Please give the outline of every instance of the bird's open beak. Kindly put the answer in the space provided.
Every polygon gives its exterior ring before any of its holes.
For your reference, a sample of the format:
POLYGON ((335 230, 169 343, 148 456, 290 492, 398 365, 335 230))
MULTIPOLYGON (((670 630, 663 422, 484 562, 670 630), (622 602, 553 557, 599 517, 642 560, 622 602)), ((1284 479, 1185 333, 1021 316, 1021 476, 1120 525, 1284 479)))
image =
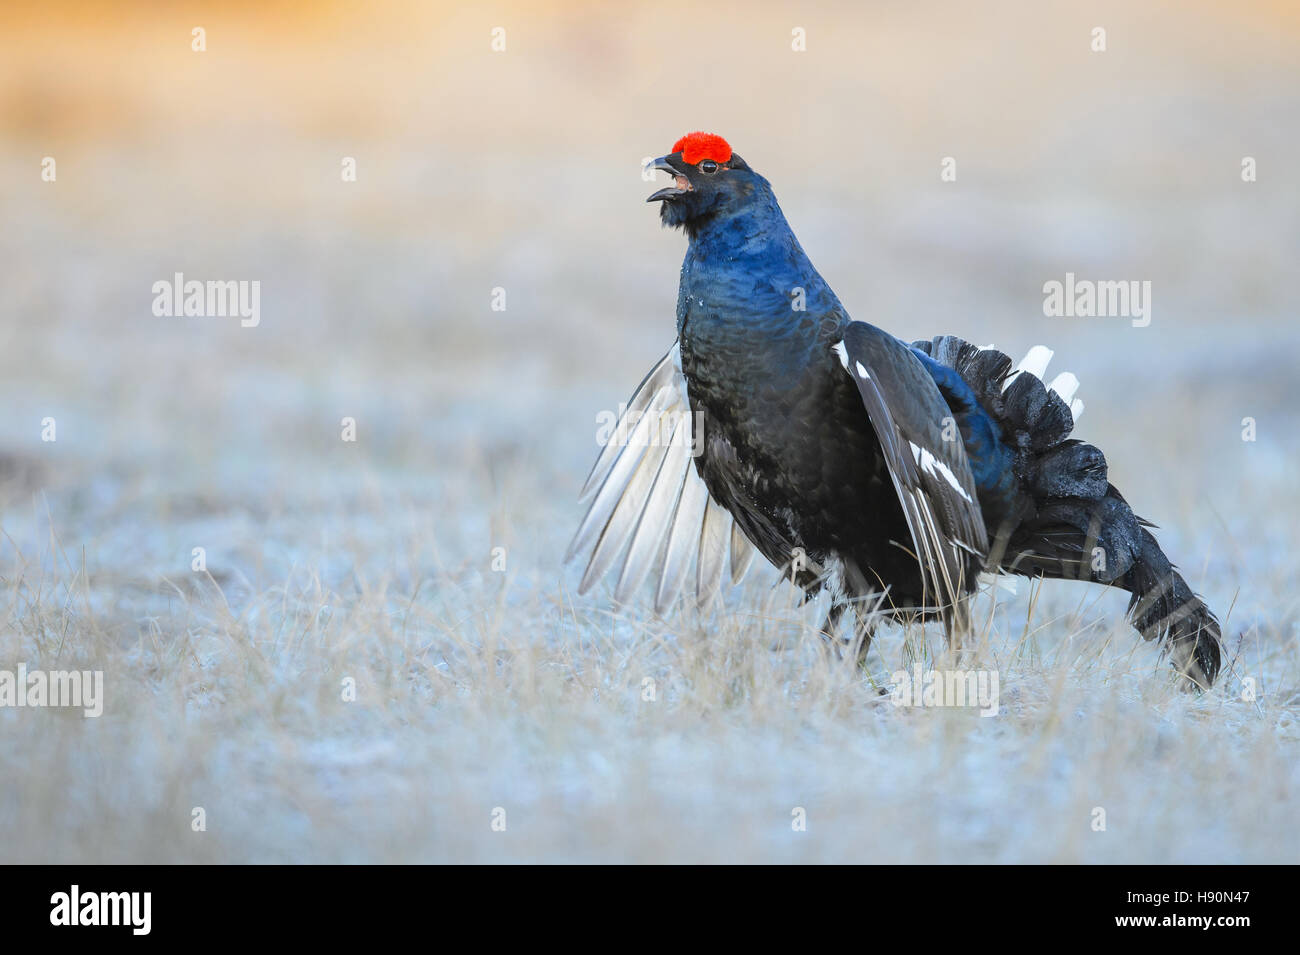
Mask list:
POLYGON ((646 201, 651 202, 663 200, 671 200, 686 193, 693 189, 686 176, 670 163, 669 157, 665 156, 653 160, 645 167, 652 170, 665 171, 675 178, 674 185, 657 191, 648 197, 646 201))

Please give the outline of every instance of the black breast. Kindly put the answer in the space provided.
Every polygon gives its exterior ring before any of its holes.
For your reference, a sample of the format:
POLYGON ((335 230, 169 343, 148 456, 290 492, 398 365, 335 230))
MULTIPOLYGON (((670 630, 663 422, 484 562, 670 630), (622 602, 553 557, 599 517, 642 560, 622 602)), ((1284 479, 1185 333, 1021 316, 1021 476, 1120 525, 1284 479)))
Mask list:
MULTIPOLYGON (((800 547, 815 567, 841 561, 850 593, 877 592, 887 583, 901 605, 920 597, 921 583, 904 519, 878 443, 852 379, 842 369, 832 347, 838 339, 836 323, 805 316, 787 318, 779 330, 765 329, 748 334, 742 326, 713 319, 683 322, 681 340, 682 364, 697 425, 704 428, 703 450, 695 465, 715 499, 727 509, 767 559, 780 568, 789 565, 800 547)), ((807 573, 798 582, 813 590, 818 586, 807 573)))

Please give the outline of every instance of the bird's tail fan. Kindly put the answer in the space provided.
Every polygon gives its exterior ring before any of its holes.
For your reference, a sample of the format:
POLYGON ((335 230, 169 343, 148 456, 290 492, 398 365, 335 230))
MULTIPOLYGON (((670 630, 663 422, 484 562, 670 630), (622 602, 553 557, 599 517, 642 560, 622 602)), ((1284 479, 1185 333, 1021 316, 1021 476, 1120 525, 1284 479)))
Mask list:
POLYGON ((1078 382, 1072 374, 1058 375, 1049 386, 1042 381, 1051 351, 1037 345, 1014 370, 1012 359, 993 348, 978 348, 950 335, 914 346, 961 374, 1000 431, 990 452, 980 457, 991 462, 987 479, 976 472, 982 507, 990 524, 991 563, 1013 574, 1090 581, 1119 587, 1130 592, 1129 619, 1145 639, 1162 641, 1176 669, 1197 686, 1209 687, 1219 672, 1221 638, 1218 620, 1172 565, 1148 528, 1154 526, 1137 516, 1109 479, 1106 460, 1100 449, 1068 436, 1083 407, 1074 394, 1078 382))

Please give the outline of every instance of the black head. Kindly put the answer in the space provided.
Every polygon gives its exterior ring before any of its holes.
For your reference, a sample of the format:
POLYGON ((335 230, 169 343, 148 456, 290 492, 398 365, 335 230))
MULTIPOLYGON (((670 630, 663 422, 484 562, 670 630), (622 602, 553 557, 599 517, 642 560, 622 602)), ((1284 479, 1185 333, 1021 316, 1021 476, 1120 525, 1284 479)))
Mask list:
POLYGON ((767 181, 752 171, 720 136, 696 132, 684 137, 677 142, 672 153, 651 161, 647 168, 665 171, 674 177, 673 184, 652 194, 646 201, 661 202, 661 220, 667 226, 684 229, 692 237, 709 221, 739 211, 768 189, 767 181))

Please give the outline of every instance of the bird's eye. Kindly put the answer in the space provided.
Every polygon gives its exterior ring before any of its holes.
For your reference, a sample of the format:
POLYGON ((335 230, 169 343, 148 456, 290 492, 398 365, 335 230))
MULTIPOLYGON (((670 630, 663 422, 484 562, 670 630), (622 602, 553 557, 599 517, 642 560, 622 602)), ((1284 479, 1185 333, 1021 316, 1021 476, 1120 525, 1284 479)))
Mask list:
POLYGON ((709 159, 704 159, 699 162, 698 167, 701 172, 707 174, 713 174, 718 170, 719 165, 716 161, 709 159))

